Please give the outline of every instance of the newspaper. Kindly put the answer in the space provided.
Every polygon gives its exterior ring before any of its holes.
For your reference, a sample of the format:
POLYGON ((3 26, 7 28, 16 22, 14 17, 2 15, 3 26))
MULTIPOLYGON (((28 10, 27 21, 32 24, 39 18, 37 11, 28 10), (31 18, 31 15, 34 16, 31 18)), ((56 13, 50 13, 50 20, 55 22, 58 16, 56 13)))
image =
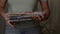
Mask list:
POLYGON ((10 21, 21 21, 32 20, 32 16, 41 16, 43 18, 44 17, 43 14, 45 13, 39 12, 34 12, 32 13, 20 13, 20 15, 10 15, 9 18, 10 21))

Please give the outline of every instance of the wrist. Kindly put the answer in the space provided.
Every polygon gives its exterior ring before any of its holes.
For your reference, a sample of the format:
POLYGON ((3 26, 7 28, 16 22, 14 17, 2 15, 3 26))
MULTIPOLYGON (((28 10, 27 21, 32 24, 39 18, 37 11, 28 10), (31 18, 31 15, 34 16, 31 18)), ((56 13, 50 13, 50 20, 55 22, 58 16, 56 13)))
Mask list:
POLYGON ((6 20, 8 15, 6 14, 8 13, 1 13, 1 17, 6 20))
POLYGON ((51 10, 47 9, 42 12, 47 13, 48 13, 49 15, 50 11, 51 10))

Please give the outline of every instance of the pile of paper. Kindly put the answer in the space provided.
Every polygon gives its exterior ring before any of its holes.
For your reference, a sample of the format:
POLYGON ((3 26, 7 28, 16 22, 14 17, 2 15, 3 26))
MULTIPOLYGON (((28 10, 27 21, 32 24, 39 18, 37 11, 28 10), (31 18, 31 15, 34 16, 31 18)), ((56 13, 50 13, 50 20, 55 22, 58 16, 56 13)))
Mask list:
POLYGON ((14 15, 12 16, 11 14, 9 17, 10 21, 23 21, 28 20, 32 20, 32 16, 41 16, 43 18, 44 17, 42 12, 35 12, 31 13, 21 13, 20 16, 14 15))

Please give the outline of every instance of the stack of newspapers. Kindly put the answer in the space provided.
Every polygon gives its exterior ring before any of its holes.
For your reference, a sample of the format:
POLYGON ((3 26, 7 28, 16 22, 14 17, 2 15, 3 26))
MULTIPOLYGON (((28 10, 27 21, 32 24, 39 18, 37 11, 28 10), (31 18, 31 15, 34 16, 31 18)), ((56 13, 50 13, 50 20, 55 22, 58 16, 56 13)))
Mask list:
POLYGON ((9 19, 12 23, 12 21, 23 21, 32 20, 32 16, 39 16, 39 15, 43 17, 44 17, 42 12, 35 12, 31 13, 22 13, 19 15, 11 15, 10 14, 9 19))

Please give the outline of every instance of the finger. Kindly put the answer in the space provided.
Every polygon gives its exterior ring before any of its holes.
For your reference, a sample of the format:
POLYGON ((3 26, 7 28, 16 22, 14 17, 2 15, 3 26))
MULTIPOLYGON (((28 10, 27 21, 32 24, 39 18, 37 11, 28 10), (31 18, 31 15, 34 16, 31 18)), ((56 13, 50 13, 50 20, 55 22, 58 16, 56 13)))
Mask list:
POLYGON ((41 20, 41 19, 38 15, 37 18, 36 16, 37 20, 41 20))
POLYGON ((9 25, 13 28, 15 28, 15 26, 9 22, 9 25))
POLYGON ((38 16, 33 16, 31 17, 35 20, 40 20, 42 19, 38 16))
POLYGON ((36 19, 36 16, 32 16, 33 19, 36 19))
POLYGON ((45 12, 41 12, 41 14, 39 15, 41 18, 45 18, 44 17, 45 12))

